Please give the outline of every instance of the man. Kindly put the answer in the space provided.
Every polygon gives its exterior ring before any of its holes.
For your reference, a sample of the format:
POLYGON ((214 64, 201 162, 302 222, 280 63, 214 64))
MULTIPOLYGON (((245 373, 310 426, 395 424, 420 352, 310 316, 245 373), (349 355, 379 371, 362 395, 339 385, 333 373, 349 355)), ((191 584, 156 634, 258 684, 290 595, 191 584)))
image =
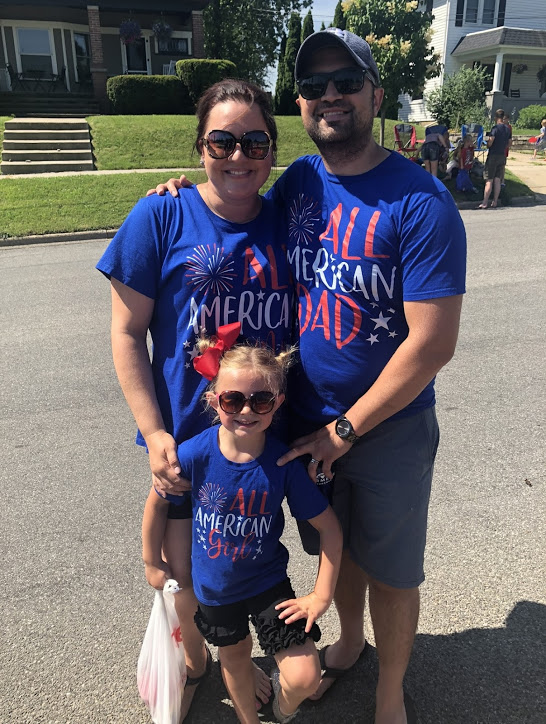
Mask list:
POLYGON ((483 200, 478 208, 483 209, 487 208, 491 193, 493 190, 493 200, 491 203, 491 208, 496 208, 498 203, 501 187, 504 176, 507 154, 511 146, 512 133, 511 128, 505 122, 505 113, 503 109, 498 109, 495 113, 495 125, 491 131, 487 140, 488 153, 485 165, 485 169, 484 173, 486 181, 483 200))
POLYGON ((285 202, 290 220, 288 252, 300 299, 300 348, 302 375, 293 389, 292 404, 301 416, 301 431, 316 431, 296 441, 292 452, 279 463, 304 454, 312 455, 309 472, 315 478, 320 462, 323 474, 332 478, 332 464, 337 460, 333 504, 345 530, 346 548, 335 598, 341 626, 340 640, 322 652, 323 680, 315 698, 319 698, 341 672, 351 668, 364 650, 363 613, 367 588, 379 660, 379 677, 376 695, 376 724, 405 724, 407 720, 402 683, 409 660, 417 624, 430 486, 438 433, 434 410, 433 376, 452 358, 456 344, 464 283, 465 235, 458 211, 443 184, 406 159, 377 145, 372 136, 373 122, 383 99, 378 70, 366 42, 349 32, 331 28, 308 37, 299 49, 295 69, 303 125, 322 155, 297 160, 278 181, 273 192, 285 202))
MULTIPOLYGON (((303 125, 322 155, 300 158, 279 179, 271 192, 285 205, 289 223, 288 253, 299 297, 301 373, 290 394, 292 405, 300 417, 293 420, 297 438, 292 451, 278 461, 281 465, 298 456, 310 454, 309 474, 314 479, 332 478, 332 464, 337 463, 332 503, 342 522, 346 546, 335 598, 341 629, 340 640, 322 650, 323 678, 314 699, 319 699, 338 677, 351 668, 365 650, 363 615, 367 589, 379 661, 379 676, 376 694, 376 724, 405 724, 412 719, 406 710, 402 684, 412 648, 418 618, 429 495, 438 431, 434 410, 433 376, 452 358, 456 343, 464 284, 466 246, 464 228, 451 197, 441 182, 404 158, 377 145, 372 136, 373 122, 383 99, 378 70, 367 42, 351 33, 332 28, 309 35, 299 50, 295 70, 303 125)), ((312 544, 302 530, 304 546, 309 551, 312 544)))

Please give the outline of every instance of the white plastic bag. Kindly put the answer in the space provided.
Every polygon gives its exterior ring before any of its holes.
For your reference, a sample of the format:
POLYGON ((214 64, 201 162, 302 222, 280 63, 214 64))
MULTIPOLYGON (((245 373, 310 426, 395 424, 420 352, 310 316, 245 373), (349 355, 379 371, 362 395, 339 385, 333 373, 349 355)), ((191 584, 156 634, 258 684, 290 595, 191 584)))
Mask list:
POLYGON ((138 660, 137 671, 137 682, 140 695, 148 707, 154 724, 178 724, 180 717, 181 699, 187 676, 184 651, 181 639, 179 623, 174 604, 174 593, 179 590, 177 582, 170 578, 165 585, 163 591, 156 591, 153 607, 138 660))

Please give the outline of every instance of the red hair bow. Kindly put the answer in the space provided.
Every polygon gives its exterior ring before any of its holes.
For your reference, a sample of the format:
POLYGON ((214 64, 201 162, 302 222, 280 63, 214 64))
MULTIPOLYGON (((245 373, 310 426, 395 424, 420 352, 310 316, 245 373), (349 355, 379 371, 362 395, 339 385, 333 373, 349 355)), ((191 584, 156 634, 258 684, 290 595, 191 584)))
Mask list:
POLYGON ((201 355, 194 358, 193 363, 195 369, 204 377, 210 381, 218 374, 219 368, 219 361, 224 352, 232 347, 235 343, 240 334, 241 328, 241 323, 237 322, 219 327, 216 334, 217 342, 211 346, 201 355))

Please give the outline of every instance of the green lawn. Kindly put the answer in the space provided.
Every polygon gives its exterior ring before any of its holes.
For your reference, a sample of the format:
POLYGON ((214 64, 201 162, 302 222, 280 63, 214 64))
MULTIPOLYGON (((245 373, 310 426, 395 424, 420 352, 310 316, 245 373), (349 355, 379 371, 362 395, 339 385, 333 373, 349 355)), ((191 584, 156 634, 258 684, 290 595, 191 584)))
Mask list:
MULTIPOLYGON (((165 180, 168 174, 161 174, 150 173, 70 176, 72 177, 0 179, 0 240, 15 236, 98 229, 117 228, 135 203, 148 189, 165 180)), ((204 179, 204 173, 198 170, 199 156, 192 151, 197 120, 192 116, 95 116, 88 118, 91 129, 97 168, 103 170, 119 170, 155 168, 196 168, 188 174, 192 180, 198 182, 204 179)), ((277 118, 279 137, 277 163, 279 167, 285 166, 303 154, 317 151, 305 132, 298 116, 277 118)), ((531 194, 531 190, 508 173, 505 198, 518 195, 531 194)), ((394 138, 393 127, 397 121, 386 120, 384 146, 392 149, 394 138)), ((268 189, 282 171, 274 169, 263 190, 268 189)), ((447 186, 457 199, 468 198, 454 192, 454 183, 448 182, 447 186)), ((373 134, 379 142, 379 119, 375 120, 373 134)), ((9 117, 0 117, 0 139, 3 133, 4 123, 9 117)), ((424 128, 417 126, 417 138, 424 138, 424 128)))
MULTIPOLYGON (((500 201, 504 205, 509 205, 512 198, 522 196, 532 196, 533 192, 510 171, 506 168, 505 175, 505 187, 501 189, 500 201)), ((472 176, 473 185, 478 189, 478 194, 463 193, 456 191, 456 179, 450 179, 444 180, 444 183, 451 193, 456 201, 461 201, 476 200, 477 205, 482 200, 484 191, 485 181, 476 177, 472 176)))

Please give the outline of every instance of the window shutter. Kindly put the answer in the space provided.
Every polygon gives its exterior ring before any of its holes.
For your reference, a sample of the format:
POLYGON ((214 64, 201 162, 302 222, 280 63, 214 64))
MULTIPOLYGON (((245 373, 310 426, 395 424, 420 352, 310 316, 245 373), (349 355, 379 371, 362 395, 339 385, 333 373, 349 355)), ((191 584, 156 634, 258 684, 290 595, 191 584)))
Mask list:
POLYGON ((464 12, 464 4, 465 4, 464 0, 457 0, 456 12, 455 23, 456 26, 462 26, 463 22, 464 12))

